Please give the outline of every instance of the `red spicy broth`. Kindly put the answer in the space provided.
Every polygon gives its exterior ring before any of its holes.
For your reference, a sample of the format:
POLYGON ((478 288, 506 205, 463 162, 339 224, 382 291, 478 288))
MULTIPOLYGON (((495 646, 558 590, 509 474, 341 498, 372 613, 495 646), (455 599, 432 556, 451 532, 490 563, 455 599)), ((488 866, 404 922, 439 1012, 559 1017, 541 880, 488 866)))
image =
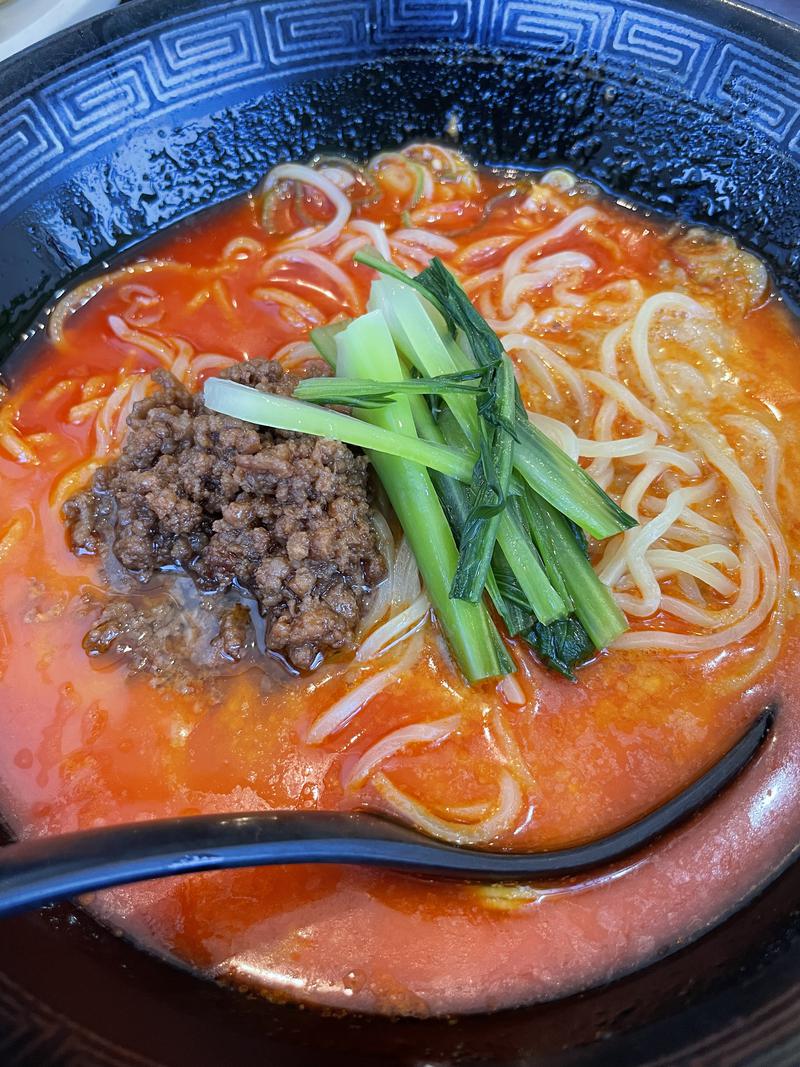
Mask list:
POLYGON ((564 995, 639 967, 716 922, 781 867, 800 840, 797 577, 800 348, 794 324, 768 289, 763 267, 724 238, 654 223, 561 172, 538 179, 478 171, 455 154, 418 146, 375 163, 370 173, 381 198, 373 203, 343 166, 336 186, 348 200, 347 219, 329 241, 309 248, 296 242, 336 220, 336 206, 311 181, 269 203, 269 233, 258 197, 243 197, 162 235, 136 260, 86 289, 19 367, 0 409, 0 622, 2 626, 0 779, 4 811, 15 831, 30 836, 171 815, 276 808, 392 811, 493 847, 552 849, 612 832, 665 801, 719 757, 768 701, 781 705, 775 733, 755 764, 693 823, 623 865, 556 886, 467 887, 354 868, 305 866, 192 875, 96 894, 90 909, 146 946, 208 974, 284 997, 361 1010, 416 1014, 485 1010, 564 995), (521 639, 508 642, 519 669, 512 682, 467 685, 453 664, 414 581, 362 639, 402 611, 411 612, 402 639, 361 659, 342 652, 301 677, 255 663, 184 692, 130 671, 123 657, 89 659, 81 645, 93 617, 86 591, 103 595, 98 560, 72 554, 59 508, 120 446, 131 405, 150 390, 148 373, 165 365, 191 389, 236 359, 277 358, 288 370, 320 372, 308 338, 309 327, 364 310, 373 273, 352 263, 352 252, 365 243, 384 247, 402 268, 420 270, 434 253, 458 274, 514 359, 525 403, 624 507, 633 501, 642 527, 684 498, 689 501, 646 558, 655 587, 642 580, 633 548, 593 545, 593 560, 630 618, 630 634, 580 669, 575 683, 546 670, 521 639), (314 741, 321 717, 379 674, 387 681, 339 728, 314 741), (437 724, 428 743, 385 740, 418 724, 437 724), (613 453, 621 438, 641 438, 641 452, 613 453), (709 425, 718 437, 691 437, 684 426, 709 425), (671 409, 657 403, 656 385, 669 392, 671 409))

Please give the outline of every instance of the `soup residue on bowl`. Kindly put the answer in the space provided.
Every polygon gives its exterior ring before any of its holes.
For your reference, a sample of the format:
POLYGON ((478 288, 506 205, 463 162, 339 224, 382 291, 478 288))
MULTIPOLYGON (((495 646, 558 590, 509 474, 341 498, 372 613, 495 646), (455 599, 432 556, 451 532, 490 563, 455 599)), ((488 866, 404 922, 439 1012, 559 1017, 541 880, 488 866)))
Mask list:
POLYGON ((764 884, 800 842, 797 578, 800 342, 761 262, 724 235, 654 219, 561 170, 538 175, 476 168, 454 149, 422 144, 379 155, 363 167, 335 158, 277 168, 255 193, 199 215, 152 241, 142 254, 78 286, 56 305, 46 330, 10 361, 0 415, 0 687, 2 808, 14 831, 26 837, 185 813, 286 809, 382 810, 451 841, 496 848, 546 850, 590 840, 630 823, 679 791, 719 757, 766 704, 779 706, 777 726, 765 753, 712 807, 679 831, 623 864, 560 884, 475 887, 343 867, 304 866, 195 874, 96 894, 87 905, 105 921, 163 955, 214 976, 280 996, 339 1007, 415 1014, 486 1010, 565 995, 639 967, 701 932, 764 884), (545 665, 523 636, 503 637, 515 673, 469 685, 449 650, 397 518, 358 450, 251 428, 231 444, 195 395, 209 377, 228 377, 289 394, 299 378, 327 373, 308 331, 365 312, 375 272, 352 258, 367 247, 414 275, 438 257, 457 278, 510 357, 532 423, 580 465, 639 525, 588 547, 594 569, 628 619, 628 630, 565 678, 545 665), (218 465, 238 455, 235 480, 218 465))

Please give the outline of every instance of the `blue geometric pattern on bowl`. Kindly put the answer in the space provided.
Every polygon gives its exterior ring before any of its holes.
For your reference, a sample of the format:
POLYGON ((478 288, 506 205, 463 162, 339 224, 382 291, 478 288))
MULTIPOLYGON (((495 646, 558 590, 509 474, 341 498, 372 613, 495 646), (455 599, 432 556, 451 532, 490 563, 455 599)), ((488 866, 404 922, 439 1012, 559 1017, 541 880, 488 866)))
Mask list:
POLYGON ((124 131, 161 119, 178 105, 212 111, 214 96, 268 91, 274 80, 301 73, 325 75, 408 46, 462 42, 553 57, 589 56, 607 69, 628 68, 633 60, 642 77, 657 86, 671 84, 701 103, 746 108, 749 122, 771 138, 782 151, 800 159, 800 63, 727 29, 718 29, 687 15, 633 2, 606 0, 291 0, 269 3, 246 1, 203 8, 165 21, 157 30, 138 31, 40 79, 34 89, 0 100, 0 213, 35 190, 64 165, 124 131))

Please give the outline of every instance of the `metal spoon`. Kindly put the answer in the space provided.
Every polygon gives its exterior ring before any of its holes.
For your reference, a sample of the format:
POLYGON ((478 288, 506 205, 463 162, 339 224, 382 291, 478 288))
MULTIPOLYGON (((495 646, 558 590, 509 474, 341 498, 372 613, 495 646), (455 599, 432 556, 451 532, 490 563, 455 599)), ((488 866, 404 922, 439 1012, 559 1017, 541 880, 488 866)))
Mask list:
POLYGON ((279 811, 191 816, 101 828, 12 844, 0 849, 0 916, 106 887, 191 872, 238 867, 308 863, 329 863, 377 866, 423 875, 480 882, 495 882, 562 877, 617 860, 643 846, 705 805, 747 764, 764 739, 771 725, 772 709, 766 709, 726 755, 684 791, 636 823, 610 836, 574 848, 536 853, 485 851, 447 844, 385 818, 373 814, 311 811, 279 811))

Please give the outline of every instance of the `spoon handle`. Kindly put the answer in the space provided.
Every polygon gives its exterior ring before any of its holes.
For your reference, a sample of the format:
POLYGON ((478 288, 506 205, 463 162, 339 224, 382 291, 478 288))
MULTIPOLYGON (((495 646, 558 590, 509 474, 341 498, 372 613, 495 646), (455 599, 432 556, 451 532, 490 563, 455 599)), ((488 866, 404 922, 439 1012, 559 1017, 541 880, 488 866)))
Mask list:
POLYGON ((639 821, 610 836, 570 849, 536 853, 485 851, 447 844, 375 814, 314 811, 281 811, 200 815, 105 827, 56 836, 32 839, 0 848, 0 916, 107 887, 190 872, 239 867, 309 863, 338 863, 385 867, 416 874, 469 881, 496 882, 535 878, 559 878, 618 860, 648 843, 706 804, 746 765, 768 733, 772 713, 768 708, 719 762, 681 793, 639 821))

